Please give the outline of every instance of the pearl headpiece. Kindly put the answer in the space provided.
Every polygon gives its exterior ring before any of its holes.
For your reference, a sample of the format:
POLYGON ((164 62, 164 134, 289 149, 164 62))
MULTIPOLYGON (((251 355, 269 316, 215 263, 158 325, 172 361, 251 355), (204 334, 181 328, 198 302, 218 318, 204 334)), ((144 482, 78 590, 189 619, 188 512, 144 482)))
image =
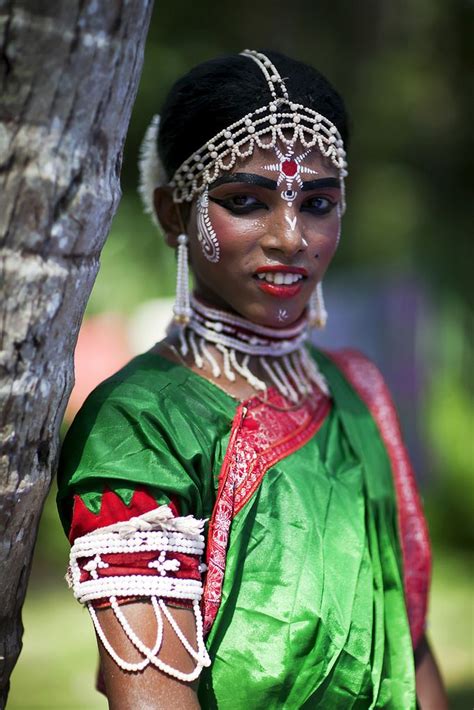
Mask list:
MULTIPOLYGON (((278 143, 289 146, 299 142, 306 149, 317 148, 323 156, 329 159, 338 170, 342 191, 342 208, 344 208, 344 179, 347 175, 346 155, 341 135, 335 125, 320 113, 301 104, 291 101, 283 79, 274 65, 266 55, 252 50, 245 50, 241 54, 257 63, 267 81, 272 98, 268 104, 249 113, 213 137, 178 167, 168 184, 173 190, 173 198, 176 203, 189 202, 208 187, 220 173, 231 170, 239 159, 249 157, 257 146, 264 150, 275 148, 278 143)), ((140 164, 141 182, 140 191, 147 212, 153 214, 153 189, 166 183, 165 172, 157 154, 157 141, 159 117, 155 116, 143 142, 140 164)))

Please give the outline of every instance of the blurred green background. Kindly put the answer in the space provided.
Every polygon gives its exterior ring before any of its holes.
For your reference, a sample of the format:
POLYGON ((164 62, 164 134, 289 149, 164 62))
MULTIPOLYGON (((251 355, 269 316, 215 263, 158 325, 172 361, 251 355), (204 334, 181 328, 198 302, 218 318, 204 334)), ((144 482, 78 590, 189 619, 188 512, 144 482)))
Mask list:
MULTIPOLYGON (((174 287, 174 258, 142 212, 136 192, 138 147, 147 126, 174 80, 196 63, 219 54, 250 48, 274 48, 315 65, 333 81, 345 98, 352 120, 352 139, 349 156, 348 203, 341 246, 330 273, 336 292, 341 285, 354 290, 372 274, 377 285, 409 278, 424 294, 416 321, 411 320, 410 356, 422 370, 413 394, 398 403, 409 412, 405 425, 421 441, 415 454, 433 540, 435 561, 429 632, 447 682, 453 709, 474 707, 473 654, 472 537, 473 487, 470 475, 473 461, 472 350, 471 271, 472 267, 471 170, 467 157, 472 153, 472 120, 464 87, 471 58, 471 3, 452 0, 381 1, 296 0, 283 4, 262 0, 258 4, 249 0, 193 3, 189 2, 157 3, 151 23, 143 74, 127 140, 123 168, 123 198, 103 253, 102 267, 88 307, 87 317, 114 312, 126 320, 143 301, 172 295, 174 287), (409 420, 410 396, 416 399, 416 421, 409 420)), ((24 616, 24 649, 13 675, 8 708, 35 708, 89 709, 106 707, 106 702, 92 689, 96 654, 91 622, 66 589, 63 581, 68 547, 56 517, 53 489, 44 510, 24 616)), ((410 303, 395 313, 395 325, 409 320, 410 303)), ((397 339, 398 352, 404 352, 404 332, 402 327, 390 337, 397 339)), ((385 338, 374 314, 371 337, 385 338)), ((367 299, 366 322, 370 322, 371 299, 367 299)))

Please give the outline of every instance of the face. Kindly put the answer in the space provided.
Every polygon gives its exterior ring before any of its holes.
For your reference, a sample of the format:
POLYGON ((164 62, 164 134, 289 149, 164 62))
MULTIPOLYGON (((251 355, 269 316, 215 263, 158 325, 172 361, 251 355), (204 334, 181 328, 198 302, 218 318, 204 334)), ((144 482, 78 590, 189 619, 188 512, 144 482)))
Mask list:
POLYGON ((286 172, 279 171, 286 148, 281 146, 279 151, 258 149, 247 159, 237 164, 231 172, 223 173, 209 188, 209 217, 220 244, 220 260, 216 263, 209 262, 204 255, 198 240, 196 205, 192 208, 188 229, 191 267, 194 273, 196 295, 215 307, 232 311, 258 324, 273 327, 287 327, 301 316, 316 285, 323 277, 336 249, 340 232, 340 187, 336 168, 316 150, 306 151, 296 146, 292 158, 296 159, 297 173, 294 162, 286 167, 286 172))

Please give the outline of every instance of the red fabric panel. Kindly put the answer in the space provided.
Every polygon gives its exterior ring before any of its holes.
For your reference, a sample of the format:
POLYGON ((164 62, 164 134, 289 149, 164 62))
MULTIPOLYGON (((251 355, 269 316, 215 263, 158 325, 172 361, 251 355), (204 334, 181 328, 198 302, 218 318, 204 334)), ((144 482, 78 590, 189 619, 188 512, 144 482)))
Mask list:
MULTIPOLYGON (((96 514, 88 509, 79 495, 74 495, 73 511, 69 539, 72 544, 76 538, 86 534, 94 530, 114 523, 128 520, 157 508, 158 504, 155 499, 145 487, 139 487, 134 492, 129 506, 114 492, 105 488, 102 497, 100 512, 96 514)), ((175 517, 179 515, 178 507, 175 501, 171 501, 169 505, 175 517)))

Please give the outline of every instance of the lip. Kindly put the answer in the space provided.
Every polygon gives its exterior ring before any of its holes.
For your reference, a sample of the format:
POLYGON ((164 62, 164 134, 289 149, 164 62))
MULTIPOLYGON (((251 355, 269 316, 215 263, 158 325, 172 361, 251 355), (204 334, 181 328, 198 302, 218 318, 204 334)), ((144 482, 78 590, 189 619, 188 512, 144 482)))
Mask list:
POLYGON ((290 273, 297 274, 307 277, 308 275, 308 271, 302 267, 298 267, 285 265, 266 265, 258 268, 255 272, 257 274, 261 273, 274 272, 290 273))
POLYGON ((296 283, 291 285, 278 285, 267 282, 262 280, 257 282, 258 287, 264 292, 275 297, 280 298, 291 298, 295 296, 300 292, 302 287, 301 282, 296 283))

